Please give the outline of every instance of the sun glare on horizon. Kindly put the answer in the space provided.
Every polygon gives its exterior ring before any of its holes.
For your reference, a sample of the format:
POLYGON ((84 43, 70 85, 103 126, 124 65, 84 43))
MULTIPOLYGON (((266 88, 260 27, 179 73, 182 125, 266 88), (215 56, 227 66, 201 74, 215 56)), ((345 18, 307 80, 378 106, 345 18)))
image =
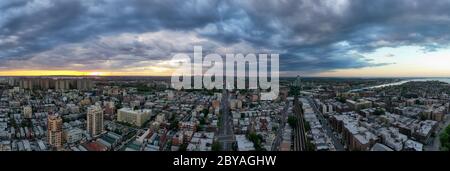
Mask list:
POLYGON ((103 76, 107 74, 103 72, 102 72, 91 72, 87 74, 90 76, 103 76))

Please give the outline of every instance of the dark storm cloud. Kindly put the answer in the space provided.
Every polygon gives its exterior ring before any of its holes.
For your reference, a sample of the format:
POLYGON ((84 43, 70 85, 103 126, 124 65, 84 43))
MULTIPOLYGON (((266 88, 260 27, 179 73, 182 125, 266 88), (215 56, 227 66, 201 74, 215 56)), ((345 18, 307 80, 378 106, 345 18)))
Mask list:
MULTIPOLYGON (((280 53, 280 69, 284 71, 320 72, 337 69, 354 68, 388 65, 388 63, 375 63, 361 55, 383 47, 394 47, 408 45, 421 46, 426 51, 432 51, 449 45, 450 39, 450 1, 444 0, 425 1, 421 0, 357 0, 353 1, 341 0, 282 0, 278 1, 268 0, 229 1, 209 0, 198 1, 184 0, 157 0, 153 1, 135 0, 86 0, 46 1, 19 0, 8 2, 0 2, 0 66, 9 65, 11 60, 20 60, 25 61, 38 57, 49 60, 42 62, 37 61, 28 65, 38 67, 60 67, 73 66, 95 68, 90 61, 119 59, 125 62, 102 67, 113 67, 129 64, 129 60, 143 60, 147 59, 160 60, 168 59, 173 53, 189 51, 198 41, 187 40, 181 45, 182 39, 177 42, 166 42, 155 40, 145 43, 138 41, 118 41, 114 44, 103 43, 100 39, 104 37, 119 37, 123 34, 139 35, 145 33, 157 33, 163 31, 167 35, 174 33, 180 33, 175 35, 182 37, 186 34, 194 34, 187 37, 191 39, 200 38, 205 50, 214 51, 222 46, 229 47, 245 44, 249 48, 244 48, 242 53, 249 51, 270 51, 280 53), (62 46, 66 48, 55 49, 62 46)), ((164 34, 160 39, 165 39, 164 34)))
POLYGON ((1 27, 0 38, 5 39, 10 36, 18 37, 18 43, 12 42, 6 42, 0 45, 0 58, 16 58, 25 55, 50 49, 60 44, 78 42, 104 34, 114 34, 128 32, 147 32, 162 29, 167 29, 184 30, 199 27, 207 23, 218 20, 218 14, 214 14, 215 9, 217 9, 217 2, 210 1, 202 3, 206 1, 193 2, 183 1, 106 1, 78 1, 74 0, 60 1, 28 1, 25 3, 7 3, 2 6, 5 17, 0 21, 1 27))
MULTIPOLYGON (((374 64, 353 53, 368 53, 382 47, 394 47, 406 45, 414 45, 421 46, 426 50, 433 50, 437 48, 448 46, 450 23, 450 1, 381 0, 371 1, 367 0, 357 1, 298 1, 262 3, 256 0, 245 3, 246 13, 254 28, 262 29, 268 36, 266 40, 260 41, 253 39, 246 39, 260 46, 277 47, 286 51, 281 68, 285 70, 325 70, 345 68, 357 68, 369 66, 378 66, 384 64, 374 64)), ((230 31, 229 36, 235 37, 230 31)), ((236 37, 237 40, 243 37, 236 37)))

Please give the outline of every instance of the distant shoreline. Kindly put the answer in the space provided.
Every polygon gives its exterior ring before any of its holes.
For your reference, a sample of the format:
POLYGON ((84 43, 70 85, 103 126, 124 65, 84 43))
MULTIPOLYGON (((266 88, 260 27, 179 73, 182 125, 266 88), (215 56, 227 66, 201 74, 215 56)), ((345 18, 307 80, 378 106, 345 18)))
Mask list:
POLYGON ((389 86, 401 85, 409 82, 419 81, 417 82, 433 81, 437 81, 444 82, 448 84, 450 84, 450 78, 444 78, 446 77, 439 78, 435 77, 431 78, 432 77, 428 78, 423 78, 417 79, 419 78, 413 79, 403 80, 398 82, 383 84, 375 86, 373 86, 362 88, 350 90, 350 92, 354 92, 363 90, 374 89, 381 88, 389 86))

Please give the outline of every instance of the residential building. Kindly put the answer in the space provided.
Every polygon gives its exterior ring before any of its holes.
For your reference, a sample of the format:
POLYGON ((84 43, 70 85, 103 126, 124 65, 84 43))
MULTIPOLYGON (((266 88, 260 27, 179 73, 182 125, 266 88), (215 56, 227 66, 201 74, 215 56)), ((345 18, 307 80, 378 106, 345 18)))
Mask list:
POLYGON ((103 132, 103 111, 101 107, 99 106, 94 105, 90 107, 89 107, 87 111, 87 127, 86 127, 89 134, 93 137, 97 136, 103 132))
POLYGON ((58 149, 59 148, 61 148, 63 143, 63 137, 62 124, 63 122, 61 117, 57 114, 53 115, 49 115, 48 118, 48 143, 52 146, 58 149))
POLYGON ((123 122, 131 124, 137 126, 143 126, 144 123, 150 119, 152 111, 148 109, 144 109, 134 110, 130 108, 123 108, 118 110, 118 114, 117 119, 119 122, 123 122))

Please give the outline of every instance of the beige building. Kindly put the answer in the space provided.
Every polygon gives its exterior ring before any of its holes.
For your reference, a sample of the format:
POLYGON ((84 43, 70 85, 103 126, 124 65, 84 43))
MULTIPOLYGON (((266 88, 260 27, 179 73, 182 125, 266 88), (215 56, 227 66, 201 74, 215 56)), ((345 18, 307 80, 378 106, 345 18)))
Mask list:
POLYGON ((94 85, 93 84, 92 80, 86 79, 78 79, 80 80, 76 80, 76 86, 78 90, 88 90, 92 89, 94 85))
POLYGON ((55 89, 60 90, 66 90, 70 89, 70 80, 65 80, 61 79, 63 80, 56 80, 55 83, 55 89))
POLYGON ((57 148, 61 148, 63 143, 63 135, 62 126, 63 122, 61 117, 60 116, 56 114, 57 115, 49 115, 48 118, 48 141, 50 145, 57 148))
POLYGON ((358 111, 362 109, 371 108, 372 106, 371 102, 369 101, 360 99, 360 100, 355 101, 351 100, 346 100, 346 104, 353 110, 357 110, 358 111))
POLYGON ((23 112, 24 118, 26 118, 31 119, 32 117, 32 107, 30 106, 24 106, 23 108, 23 112))
POLYGON ((119 122, 124 122, 135 125, 136 126, 142 126, 145 122, 149 120, 151 115, 151 110, 145 109, 138 110, 134 110, 129 108, 123 108, 118 110, 118 114, 117 119, 119 122))
POLYGON ((103 131, 103 111, 101 107, 99 106, 94 106, 88 107, 87 114, 87 127, 86 127, 89 134, 93 137, 94 137, 101 134, 103 131))
POLYGON ((22 79, 24 80, 20 80, 19 85, 20 88, 23 89, 32 89, 33 87, 33 83, 31 79, 22 79))

